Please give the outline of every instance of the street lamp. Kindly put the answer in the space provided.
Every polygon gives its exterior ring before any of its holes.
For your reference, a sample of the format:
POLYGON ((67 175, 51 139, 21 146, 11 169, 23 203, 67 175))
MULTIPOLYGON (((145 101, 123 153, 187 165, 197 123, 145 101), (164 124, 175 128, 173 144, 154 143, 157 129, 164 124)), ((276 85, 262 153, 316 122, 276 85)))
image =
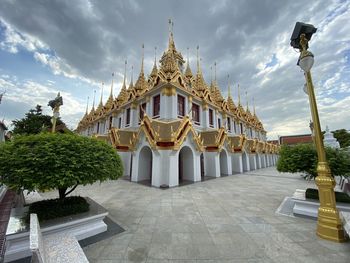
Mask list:
POLYGON ((313 85, 310 71, 314 62, 314 56, 308 49, 308 41, 310 41, 312 35, 317 30, 313 25, 297 22, 294 29, 291 39, 291 46, 300 50, 300 55, 297 63, 304 72, 310 104, 311 112, 313 123, 314 142, 316 146, 318 158, 316 184, 318 186, 320 205, 318 212, 317 231, 317 235, 322 238, 338 242, 344 242, 345 240, 344 232, 336 205, 334 189, 335 183, 330 170, 326 157, 321 130, 313 85))

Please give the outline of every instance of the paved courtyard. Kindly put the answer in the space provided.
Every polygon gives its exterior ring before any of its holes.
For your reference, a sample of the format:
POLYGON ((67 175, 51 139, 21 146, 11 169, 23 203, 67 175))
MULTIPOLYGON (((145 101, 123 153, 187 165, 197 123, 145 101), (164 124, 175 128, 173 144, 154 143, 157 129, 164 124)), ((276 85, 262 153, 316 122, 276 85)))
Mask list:
POLYGON ((272 167, 243 174, 234 175, 166 190, 162 190, 122 180, 78 188, 76 192, 84 196, 89 196, 107 208, 112 219, 127 230, 123 233, 88 246, 84 250, 90 262, 160 262, 315 262, 350 262, 350 243, 340 244, 322 240, 315 235, 316 221, 310 219, 288 217, 274 214, 276 210, 286 196, 291 196, 296 188, 305 188, 314 186, 314 182, 305 181, 297 175, 280 174, 272 167))

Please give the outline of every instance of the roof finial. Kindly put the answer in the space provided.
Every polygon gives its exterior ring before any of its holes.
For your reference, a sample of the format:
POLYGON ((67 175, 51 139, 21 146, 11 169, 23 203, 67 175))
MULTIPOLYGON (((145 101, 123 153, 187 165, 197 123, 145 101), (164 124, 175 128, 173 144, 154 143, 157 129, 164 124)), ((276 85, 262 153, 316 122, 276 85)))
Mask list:
POLYGON ((123 86, 124 87, 127 85, 125 84, 126 82, 126 70, 127 60, 125 60, 124 71, 123 86))
POLYGON ((246 97, 246 101, 247 107, 246 105, 247 108, 247 112, 249 109, 248 100, 247 91, 246 89, 245 93, 246 97))
POLYGON ((197 69, 198 73, 200 70, 199 55, 199 45, 197 45, 197 69))
POLYGON ((89 101, 89 97, 88 95, 87 100, 86 111, 85 115, 89 114, 88 113, 88 107, 89 101))
POLYGON ((141 70, 141 74, 144 74, 144 44, 142 44, 142 59, 141 70))
POLYGON ((114 71, 112 74, 112 80, 110 93, 110 97, 114 98, 113 97, 113 90, 114 76, 114 71))
POLYGON ((131 68, 131 73, 130 86, 128 87, 133 87, 133 68, 134 70, 133 64, 131 68))
POLYGON ((211 83, 212 86, 213 84, 213 68, 211 65, 210 69, 211 73, 210 77, 211 83))
POLYGON ((93 103, 92 110, 96 109, 95 108, 95 100, 96 90, 94 90, 93 103))
POLYGON ((231 97, 231 91, 229 78, 229 74, 227 75, 228 87, 228 97, 231 97))
POLYGON ((255 104, 255 98, 254 97, 252 98, 253 102, 253 109, 254 115, 256 115, 255 104))
POLYGON ((238 103, 240 106, 240 86, 238 82, 238 103))
POLYGON ((103 105, 102 101, 103 95, 104 86, 104 82, 102 82, 102 85, 101 94, 99 107, 101 105, 102 106, 103 105))
POLYGON ((217 64, 215 60, 214 67, 214 79, 215 83, 217 79, 216 76, 216 66, 217 64))
POLYGON ((156 61, 157 51, 157 47, 156 46, 154 47, 155 51, 154 64, 155 65, 156 65, 156 61))
POLYGON ((189 65, 189 47, 187 47, 187 62, 189 65))

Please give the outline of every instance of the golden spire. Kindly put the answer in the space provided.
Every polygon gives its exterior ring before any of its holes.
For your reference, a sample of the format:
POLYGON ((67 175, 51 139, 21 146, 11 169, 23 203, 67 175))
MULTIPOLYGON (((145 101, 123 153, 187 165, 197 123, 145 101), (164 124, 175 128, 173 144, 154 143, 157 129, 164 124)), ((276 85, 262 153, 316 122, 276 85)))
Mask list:
POLYGON ((113 91, 114 77, 114 71, 112 74, 112 79, 110 93, 109 99, 110 98, 114 99, 113 98, 113 91))
POLYGON ((94 111, 95 109, 95 100, 96 90, 94 90, 93 103, 93 105, 91 111, 94 111))
POLYGON ((231 89, 229 79, 229 73, 227 77, 228 85, 228 97, 231 97, 231 89))
POLYGON ((215 60, 214 67, 214 80, 215 84, 217 80, 217 76, 216 71, 217 73, 216 69, 216 66, 217 64, 215 60))
POLYGON ((144 44, 142 44, 142 57, 141 70, 140 75, 143 75, 144 73, 144 44))
POLYGON ((151 73, 150 76, 155 79, 157 75, 158 71, 156 61, 156 55, 157 47, 153 48, 155 49, 154 61, 154 65, 151 73))
POLYGON ((98 107, 102 107, 103 105, 102 101, 103 97, 104 83, 105 82, 102 82, 102 86, 101 93, 100 102, 98 107))
POLYGON ((132 64, 131 71, 131 77, 129 87, 129 89, 133 88, 133 66, 132 64))
POLYGON ((189 48, 187 46, 187 66, 185 72, 185 76, 189 78, 191 78, 193 76, 192 72, 190 68, 189 52, 189 48))
POLYGON ((248 113, 249 109, 248 100, 247 90, 245 91, 246 99, 246 110, 248 113))
POLYGON ((211 71, 210 80, 211 86, 213 86, 213 68, 211 65, 210 70, 211 71))
POLYGON ((197 45, 197 72, 199 73, 200 72, 200 68, 199 55, 199 45, 197 45))
POLYGON ((174 50, 175 49, 175 45, 173 35, 173 28, 174 24, 172 20, 169 17, 169 22, 168 20, 169 26, 169 37, 168 48, 169 52, 170 50, 174 50))
POLYGON ((127 60, 125 60, 124 71, 123 84, 122 88, 126 88, 126 70, 127 60))
POLYGON ((241 105, 240 98, 240 87, 238 82, 238 104, 241 105))
POLYGON ((254 117, 256 115, 255 104, 255 100, 253 96, 253 107, 254 117))
POLYGON ((88 113, 88 109, 89 99, 89 95, 87 98, 87 103, 86 108, 85 117, 88 113))

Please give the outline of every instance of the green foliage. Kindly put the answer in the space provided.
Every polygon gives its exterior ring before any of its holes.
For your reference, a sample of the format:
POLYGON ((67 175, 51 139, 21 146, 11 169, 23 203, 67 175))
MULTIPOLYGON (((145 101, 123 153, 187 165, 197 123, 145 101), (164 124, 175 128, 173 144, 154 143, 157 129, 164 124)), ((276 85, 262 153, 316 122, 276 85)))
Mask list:
MULTIPOLYGON (((17 120, 12 121, 13 127, 14 125, 13 133, 14 135, 18 134, 22 135, 29 134, 37 134, 43 131, 44 130, 51 129, 52 127, 51 119, 52 117, 48 115, 44 115, 42 114, 42 110, 40 105, 37 105, 35 109, 31 109, 28 113, 26 113, 24 118, 17 120)), ((58 125, 65 124, 58 117, 56 125, 58 125)))
MULTIPOLYGON (((336 203, 337 202, 350 203, 350 196, 348 194, 341 192, 335 192, 336 203)), ((318 189, 313 189, 310 188, 306 189, 305 197, 311 199, 319 200, 319 196, 318 189)))
POLYGON ((340 145, 341 148, 349 147, 350 145, 350 133, 346 131, 348 130, 342 129, 331 132, 335 135, 334 136, 338 141, 340 145))
POLYGON ((119 156, 113 148, 105 142, 92 138, 80 136, 74 134, 42 133, 43 134, 17 136, 10 142, 0 144, 0 182, 5 184, 12 189, 27 189, 28 191, 58 189, 60 194, 60 198, 63 198, 71 192, 66 190, 72 186, 74 190, 77 185, 93 184, 96 180, 101 182, 110 179, 118 179, 122 174, 123 167, 119 156))
MULTIPOLYGON (((313 144, 300 144, 292 146, 282 145, 280 152, 280 157, 277 163, 277 170, 281 172, 300 173, 305 173, 314 178, 317 174, 316 170, 318 158, 316 150, 313 144)), ((344 151, 326 147, 326 156, 333 176, 340 176, 338 175, 349 176, 350 174, 350 158, 349 154, 344 151)))
POLYGON ((299 172, 306 173, 312 176, 316 176, 316 172, 317 154, 315 148, 310 144, 299 144, 294 146, 282 145, 280 152, 279 151, 280 156, 277 163, 277 170, 281 172, 286 172, 295 173, 299 172))
POLYGON ((60 217, 86 212, 89 210, 89 205, 86 200, 82 197, 78 196, 70 196, 72 197, 67 197, 63 199, 52 199, 36 202, 30 205, 28 211, 27 215, 24 220, 29 223, 30 215, 32 213, 36 213, 40 222, 60 217))

